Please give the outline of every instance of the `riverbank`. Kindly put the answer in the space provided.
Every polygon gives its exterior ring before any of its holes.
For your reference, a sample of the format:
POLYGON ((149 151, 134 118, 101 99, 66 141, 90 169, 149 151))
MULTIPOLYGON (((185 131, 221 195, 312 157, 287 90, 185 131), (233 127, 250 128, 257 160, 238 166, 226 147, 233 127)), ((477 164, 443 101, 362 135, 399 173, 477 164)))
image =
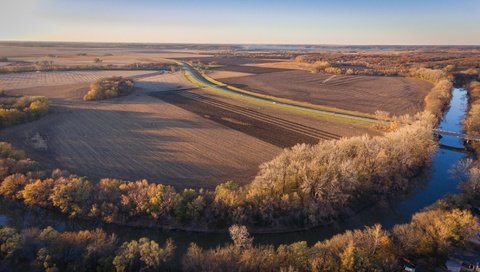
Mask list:
MULTIPOLYGON (((328 238, 336 234, 380 223, 386 228, 391 228, 394 224, 409 222, 411 215, 425 207, 447 193, 451 193, 457 190, 458 180, 447 178, 448 182, 444 179, 449 176, 449 167, 464 158, 464 154, 440 149, 432 160, 432 170, 428 180, 423 181, 421 186, 407 194, 388 200, 384 200, 380 203, 353 215, 345 216, 343 220, 319 227, 300 230, 286 234, 281 233, 257 234, 253 235, 256 244, 273 245, 289 244, 298 241, 305 241, 311 245, 317 242, 328 238)), ((14 225, 21 228, 27 227, 42 226, 39 222, 45 220, 43 227, 51 225, 60 230, 66 230, 93 229, 100 226, 109 233, 115 233, 123 239, 138 239, 145 236, 160 241, 164 241, 169 238, 173 239, 178 248, 177 259, 187 250, 190 243, 194 242, 203 248, 213 248, 230 240, 226 233, 195 233, 196 229, 188 229, 184 232, 168 228, 161 231, 157 229, 145 229, 143 225, 130 227, 104 223, 100 220, 92 218, 84 221, 67 218, 56 213, 42 213, 40 208, 35 212, 28 212, 33 207, 27 207, 14 218, 10 215, 11 209, 4 211, 3 221, 9 218, 7 225, 14 225), (30 223, 25 223, 26 217, 35 213, 39 213, 38 217, 29 219, 30 223)), ((461 93, 458 89, 453 95, 454 102, 450 108, 451 114, 446 113, 445 123, 458 125, 462 117, 461 110, 465 102, 461 93)), ((448 141, 447 137, 440 140, 448 141)))

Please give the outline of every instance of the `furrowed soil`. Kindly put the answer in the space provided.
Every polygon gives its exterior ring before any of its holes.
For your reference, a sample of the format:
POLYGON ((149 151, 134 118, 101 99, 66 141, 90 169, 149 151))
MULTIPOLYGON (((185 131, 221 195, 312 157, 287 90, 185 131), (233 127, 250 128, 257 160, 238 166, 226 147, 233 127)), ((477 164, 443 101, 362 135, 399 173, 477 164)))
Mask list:
POLYGON ((97 102, 85 102, 81 100, 82 90, 86 90, 85 84, 42 87, 14 90, 7 90, 7 94, 22 95, 28 94, 43 95, 54 98, 51 113, 38 121, 17 126, 1 131, 0 136, 1 140, 12 142, 16 146, 25 150, 34 159, 41 162, 48 168, 58 167, 94 179, 110 177, 132 180, 143 178, 177 186, 177 188, 194 187, 212 188, 217 184, 230 179, 242 183, 248 182, 256 173, 260 163, 271 159, 280 151, 278 147, 238 131, 234 130, 148 95, 148 91, 158 91, 175 88, 179 89, 191 87, 180 73, 143 78, 134 94, 125 97, 97 102), (40 139, 46 143, 47 148, 37 146, 40 139))
POLYGON ((158 72, 152 71, 55 71, 51 72, 36 72, 18 73, 0 74, 0 89, 6 90, 13 89, 21 89, 30 87, 53 86, 72 84, 85 82, 86 83, 91 83, 101 78, 113 76, 119 76, 136 78, 144 76, 156 74, 158 72))
POLYGON ((189 90, 182 91, 157 92, 152 95, 182 108, 228 127, 242 132, 264 141, 283 148, 292 146, 298 143, 308 143, 312 144, 316 143, 320 140, 336 139, 340 138, 340 135, 293 122, 254 110, 236 105, 195 93, 189 90))
MULTIPOLYGON (((222 82, 251 91, 301 101, 343 109, 370 113, 374 113, 378 110, 389 112, 396 115, 410 113, 415 113, 423 109, 423 100, 432 87, 430 83, 417 79, 398 77, 353 76, 322 74, 314 74, 306 71, 295 70, 291 71, 284 71, 264 73, 249 76, 222 78, 222 82)), ((268 69, 273 68, 242 66, 246 67, 235 71, 244 72, 247 68, 268 69)))
POLYGON ((374 113, 378 110, 389 112, 396 115, 407 114, 413 114, 423 110, 424 99, 433 86, 425 81, 417 79, 400 77, 341 75, 335 75, 310 72, 311 65, 282 59, 266 59, 242 57, 201 57, 187 60, 200 61, 204 64, 215 64, 206 71, 209 76, 227 84, 254 92, 315 104, 368 113, 374 113))

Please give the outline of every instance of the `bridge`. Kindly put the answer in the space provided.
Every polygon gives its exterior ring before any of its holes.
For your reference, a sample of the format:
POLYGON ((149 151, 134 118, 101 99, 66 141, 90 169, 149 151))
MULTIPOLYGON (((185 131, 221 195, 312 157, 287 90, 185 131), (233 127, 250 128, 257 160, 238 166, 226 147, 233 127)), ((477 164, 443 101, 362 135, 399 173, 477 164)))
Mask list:
POLYGON ((444 136, 450 136, 465 140, 466 141, 480 141, 480 136, 476 135, 472 135, 461 133, 454 132, 440 129, 434 129, 434 133, 437 135, 444 136))

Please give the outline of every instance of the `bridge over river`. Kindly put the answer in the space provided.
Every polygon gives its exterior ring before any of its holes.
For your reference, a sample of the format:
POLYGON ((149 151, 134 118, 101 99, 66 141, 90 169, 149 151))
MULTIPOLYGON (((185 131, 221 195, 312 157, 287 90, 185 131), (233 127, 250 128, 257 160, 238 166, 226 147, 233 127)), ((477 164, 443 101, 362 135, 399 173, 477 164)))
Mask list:
POLYGON ((450 136, 465 140, 466 141, 480 141, 480 136, 461 133, 450 131, 439 129, 434 129, 434 133, 437 135, 444 136, 450 136))

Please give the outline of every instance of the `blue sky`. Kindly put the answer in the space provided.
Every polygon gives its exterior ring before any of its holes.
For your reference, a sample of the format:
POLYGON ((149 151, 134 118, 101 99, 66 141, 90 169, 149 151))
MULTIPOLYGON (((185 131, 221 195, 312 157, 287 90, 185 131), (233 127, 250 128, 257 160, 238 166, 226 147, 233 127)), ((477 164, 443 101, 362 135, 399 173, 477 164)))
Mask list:
POLYGON ((319 1, 295 0, 264 1, 172 0, 167 1, 137 0, 0 0, 0 9, 3 13, 0 17, 0 40, 82 41, 119 42, 213 43, 343 44, 480 44, 480 0, 392 0, 341 0, 319 1))

